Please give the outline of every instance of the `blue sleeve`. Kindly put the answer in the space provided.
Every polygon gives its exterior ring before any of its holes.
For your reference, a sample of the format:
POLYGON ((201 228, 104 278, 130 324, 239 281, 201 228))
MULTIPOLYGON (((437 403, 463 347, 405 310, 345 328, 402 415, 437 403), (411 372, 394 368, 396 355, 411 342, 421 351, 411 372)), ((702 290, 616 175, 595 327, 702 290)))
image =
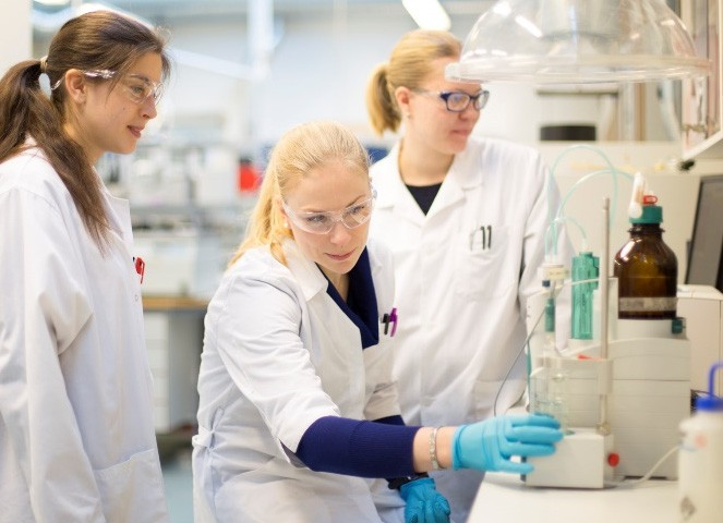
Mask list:
POLYGON ((390 416, 374 420, 375 423, 382 423, 392 425, 404 426, 405 423, 401 415, 390 416))
POLYGON ((327 415, 317 420, 306 430, 299 444, 296 455, 310 470, 371 478, 389 478, 413 475, 413 440, 420 427, 409 427, 398 423, 402 417, 394 416, 384 418, 378 422, 355 420, 327 415))

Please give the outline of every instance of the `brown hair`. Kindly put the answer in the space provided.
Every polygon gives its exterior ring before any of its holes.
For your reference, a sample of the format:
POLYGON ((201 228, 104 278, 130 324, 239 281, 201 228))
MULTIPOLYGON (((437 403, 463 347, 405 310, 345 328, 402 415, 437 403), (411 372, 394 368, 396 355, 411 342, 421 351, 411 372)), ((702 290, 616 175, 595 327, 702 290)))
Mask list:
MULTIPOLYGON (((92 70, 109 69, 120 73, 127 72, 145 53, 157 53, 161 56, 164 79, 170 72, 170 62, 165 52, 165 39, 158 33, 137 20, 109 11, 96 11, 79 16, 66 22, 52 39, 47 57, 43 60, 29 60, 21 62, 10 68, 0 81, 0 162, 20 153, 25 149, 25 142, 28 137, 33 137, 69 191, 89 233, 100 248, 106 237, 109 225, 103 208, 100 181, 84 151, 62 128, 68 116, 66 104, 67 93, 62 85, 53 91, 50 100, 41 89, 39 80, 42 73, 46 73, 52 85, 61 80, 69 69, 92 70)), ((123 74, 116 74, 112 81, 114 86, 123 74)))
POLYGON ((402 86, 412 89, 420 86, 422 82, 432 71, 431 63, 434 59, 459 57, 461 50, 461 43, 455 36, 446 31, 424 30, 420 29, 406 33, 395 46, 388 62, 377 66, 373 72, 366 89, 366 106, 373 130, 381 136, 385 130, 397 131, 401 118, 394 94, 396 88, 402 86))
POLYGON ((273 256, 282 263, 287 263, 281 245, 285 239, 293 237, 290 229, 285 226, 279 203, 280 200, 302 180, 305 174, 329 162, 340 161, 353 170, 368 178, 369 160, 366 150, 356 137, 350 130, 338 123, 326 121, 318 121, 300 125, 290 130, 281 137, 273 150, 265 172, 258 199, 249 223, 245 240, 241 244, 229 264, 231 265, 250 249, 258 246, 269 245, 273 256))

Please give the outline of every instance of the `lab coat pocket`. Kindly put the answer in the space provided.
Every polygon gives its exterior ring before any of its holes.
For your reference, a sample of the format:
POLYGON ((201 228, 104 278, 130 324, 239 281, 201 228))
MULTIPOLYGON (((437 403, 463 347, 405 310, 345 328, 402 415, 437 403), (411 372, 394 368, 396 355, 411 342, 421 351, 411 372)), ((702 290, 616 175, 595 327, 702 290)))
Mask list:
POLYGON ((108 522, 125 523, 129 522, 140 523, 154 523, 168 521, 164 490, 158 454, 154 448, 135 454, 128 460, 105 469, 95 471, 95 476, 101 496, 104 513, 108 522))
POLYGON ((508 228, 488 226, 472 232, 465 232, 460 234, 457 242, 456 273, 456 292, 472 300, 480 300, 502 296, 516 284, 519 278, 515 271, 514 264, 509 263, 507 250, 508 238, 508 228), (479 230, 485 229, 484 236, 479 230))

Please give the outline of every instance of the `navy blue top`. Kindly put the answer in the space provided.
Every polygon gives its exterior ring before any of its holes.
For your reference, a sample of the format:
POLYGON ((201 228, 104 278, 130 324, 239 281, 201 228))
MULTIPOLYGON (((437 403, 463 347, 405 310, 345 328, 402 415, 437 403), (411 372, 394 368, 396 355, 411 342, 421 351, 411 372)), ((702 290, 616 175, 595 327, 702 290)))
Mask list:
POLYGON ((379 322, 376 295, 372 277, 368 252, 365 248, 356 264, 349 273, 349 284, 348 297, 345 302, 334 286, 328 279, 327 293, 355 325, 360 331, 363 349, 379 344, 379 322))
MULTIPOLYGON (((400 416, 392 416, 374 421, 357 420, 327 415, 315 421, 303 435, 295 455, 311 470, 374 478, 391 478, 413 475, 413 439, 420 427, 407 427, 400 416)), ((379 343, 379 321, 377 304, 368 253, 365 248, 354 268, 349 272, 349 291, 346 303, 330 281, 326 291, 360 330, 363 350, 379 343)))

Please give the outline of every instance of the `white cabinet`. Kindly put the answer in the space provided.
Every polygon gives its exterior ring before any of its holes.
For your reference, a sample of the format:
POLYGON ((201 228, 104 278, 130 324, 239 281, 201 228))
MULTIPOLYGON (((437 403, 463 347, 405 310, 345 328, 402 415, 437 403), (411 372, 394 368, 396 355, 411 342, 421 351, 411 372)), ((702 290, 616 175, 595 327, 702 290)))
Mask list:
MULTIPOLYGON (((709 370, 713 364, 719 361, 723 361, 723 294, 713 287, 701 285, 681 285, 678 290, 677 312, 679 316, 686 318, 686 332, 692 346, 691 357, 691 388, 698 391, 708 391, 709 370)), ((723 377, 721 373, 717 373, 714 393, 719 395, 723 394, 723 377)))
POLYGON ((154 381, 154 415, 155 429, 157 433, 168 433, 181 428, 196 424, 196 413, 198 405, 197 382, 202 347, 204 310, 146 310, 144 314, 145 332, 149 361, 154 381))

